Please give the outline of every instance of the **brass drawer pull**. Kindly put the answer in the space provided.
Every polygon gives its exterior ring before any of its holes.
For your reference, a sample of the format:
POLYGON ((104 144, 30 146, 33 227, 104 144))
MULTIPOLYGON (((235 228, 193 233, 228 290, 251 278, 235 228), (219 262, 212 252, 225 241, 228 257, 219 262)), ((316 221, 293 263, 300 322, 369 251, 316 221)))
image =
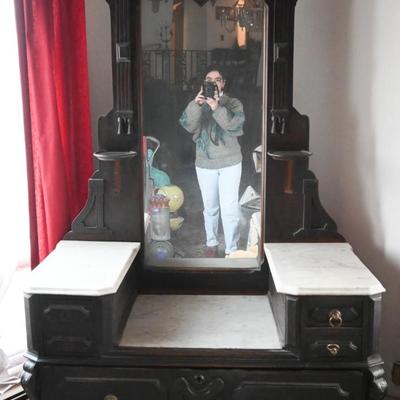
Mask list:
POLYGON ((337 356, 340 350, 340 345, 336 344, 327 344, 326 348, 331 356, 337 356))
POLYGON ((109 394, 105 396, 104 399, 105 400, 118 400, 118 397, 112 394, 109 394))
POLYGON ((336 328, 341 327, 343 322, 342 317, 342 312, 336 309, 329 312, 329 323, 331 327, 336 328))

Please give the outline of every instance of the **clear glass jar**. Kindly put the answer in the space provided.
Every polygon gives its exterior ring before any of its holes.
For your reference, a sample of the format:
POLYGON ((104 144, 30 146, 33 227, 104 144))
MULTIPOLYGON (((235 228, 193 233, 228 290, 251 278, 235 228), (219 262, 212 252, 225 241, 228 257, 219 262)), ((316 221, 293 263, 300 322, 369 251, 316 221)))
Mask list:
POLYGON ((151 208, 150 213, 151 211, 151 239, 157 241, 163 241, 170 240, 171 235, 170 234, 169 210, 169 207, 161 207, 157 208, 151 208))

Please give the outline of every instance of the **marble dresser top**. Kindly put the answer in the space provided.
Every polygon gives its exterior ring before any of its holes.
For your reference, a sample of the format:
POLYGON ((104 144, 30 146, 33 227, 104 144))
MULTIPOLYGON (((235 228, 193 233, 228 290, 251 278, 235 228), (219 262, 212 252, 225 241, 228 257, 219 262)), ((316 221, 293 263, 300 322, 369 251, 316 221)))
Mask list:
POLYGON ((60 241, 54 250, 32 272, 25 293, 32 294, 58 294, 92 296, 98 296, 115 293, 117 290, 140 248, 140 243, 126 242, 94 241, 60 241))
POLYGON ((264 245, 265 251, 277 292, 295 295, 374 295, 385 291, 383 286, 354 253, 351 246, 347 243, 273 243, 264 245))
POLYGON ((177 348, 194 349, 281 349, 282 347, 269 301, 267 295, 164 295, 138 295, 127 322, 119 345, 125 347, 177 348))

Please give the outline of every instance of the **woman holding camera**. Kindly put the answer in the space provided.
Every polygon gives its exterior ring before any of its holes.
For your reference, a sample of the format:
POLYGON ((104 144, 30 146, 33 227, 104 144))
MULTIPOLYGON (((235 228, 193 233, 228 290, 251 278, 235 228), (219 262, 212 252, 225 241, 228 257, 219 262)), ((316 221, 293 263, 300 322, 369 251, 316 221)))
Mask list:
POLYGON ((240 212, 238 203, 242 164, 242 153, 237 137, 243 135, 243 126, 245 118, 242 104, 238 99, 227 96, 224 92, 225 80, 221 72, 217 70, 212 70, 207 73, 203 86, 195 98, 188 104, 181 117, 180 122, 183 128, 193 135, 193 140, 196 144, 196 156, 195 165, 204 207, 204 217, 207 245, 205 257, 217 257, 218 245, 218 225, 220 211, 223 226, 225 243, 225 255, 229 254, 238 249, 240 212))

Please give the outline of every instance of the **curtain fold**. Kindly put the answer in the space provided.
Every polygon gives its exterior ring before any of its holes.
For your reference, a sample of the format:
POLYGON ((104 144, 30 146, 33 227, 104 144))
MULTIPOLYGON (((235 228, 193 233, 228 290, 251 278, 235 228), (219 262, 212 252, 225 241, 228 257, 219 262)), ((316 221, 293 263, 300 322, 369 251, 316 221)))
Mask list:
POLYGON ((87 182, 92 172, 92 145, 90 121, 88 75, 84 0, 15 0, 24 111, 25 133, 26 138, 30 203, 32 265, 34 266, 46 256, 69 229, 71 222, 85 203, 87 196, 87 182))

